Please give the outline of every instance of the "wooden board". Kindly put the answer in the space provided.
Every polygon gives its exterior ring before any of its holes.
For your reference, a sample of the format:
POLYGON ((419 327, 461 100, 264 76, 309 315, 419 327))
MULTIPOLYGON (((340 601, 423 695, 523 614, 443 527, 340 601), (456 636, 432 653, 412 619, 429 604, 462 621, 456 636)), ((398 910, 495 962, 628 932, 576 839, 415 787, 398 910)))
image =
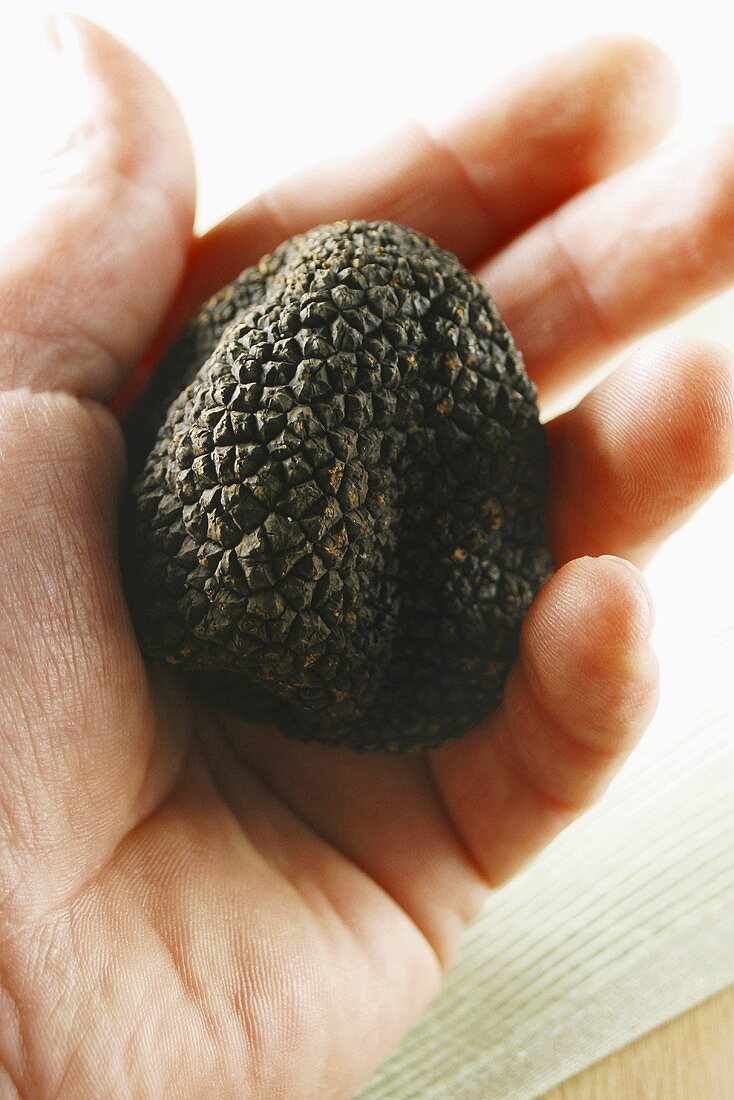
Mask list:
POLYGON ((734 985, 724 992, 651 1032, 545 1094, 542 1100, 698 1100, 734 1100, 734 985))

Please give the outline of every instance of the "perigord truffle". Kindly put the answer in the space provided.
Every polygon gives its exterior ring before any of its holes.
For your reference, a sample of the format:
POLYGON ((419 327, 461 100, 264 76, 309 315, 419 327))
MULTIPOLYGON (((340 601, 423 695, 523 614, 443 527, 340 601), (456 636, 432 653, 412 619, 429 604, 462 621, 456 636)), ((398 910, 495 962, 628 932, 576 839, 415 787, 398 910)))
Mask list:
POLYGON ((549 459, 533 386, 514 342, 487 293, 454 256, 411 228, 387 222, 342 221, 293 237, 209 300, 189 322, 126 425, 133 477, 123 520, 122 556, 128 597, 143 652, 176 666, 214 705, 252 721, 276 723, 291 737, 344 744, 361 751, 407 752, 428 749, 467 732, 499 702, 527 608, 552 567, 544 518, 549 459))

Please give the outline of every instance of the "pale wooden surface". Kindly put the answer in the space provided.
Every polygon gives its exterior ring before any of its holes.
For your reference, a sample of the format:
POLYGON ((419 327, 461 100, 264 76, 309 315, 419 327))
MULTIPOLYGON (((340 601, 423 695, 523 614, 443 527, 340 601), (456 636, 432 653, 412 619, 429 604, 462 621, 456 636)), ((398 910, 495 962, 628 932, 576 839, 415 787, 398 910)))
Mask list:
POLYGON ((545 1094, 541 1100, 734 1100, 734 985, 727 990, 646 1035, 545 1094))

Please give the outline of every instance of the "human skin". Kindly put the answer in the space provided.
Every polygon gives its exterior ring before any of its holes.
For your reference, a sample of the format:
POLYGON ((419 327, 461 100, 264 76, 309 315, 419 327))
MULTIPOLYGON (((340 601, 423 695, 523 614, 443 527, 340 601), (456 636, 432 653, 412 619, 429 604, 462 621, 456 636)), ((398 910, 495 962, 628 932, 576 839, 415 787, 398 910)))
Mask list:
POLYGON ((121 429, 107 403, 121 405, 131 363, 151 362, 197 303, 293 232, 340 217, 393 219, 427 232, 474 269, 499 304, 546 403, 620 347, 728 285, 734 276, 734 134, 709 131, 655 152, 673 117, 675 77, 655 47, 633 37, 594 39, 527 71, 435 136, 413 124, 359 163, 317 168, 252 202, 199 239, 193 237, 194 183, 191 151, 179 112, 156 76, 106 32, 74 16, 50 26, 61 66, 88 84, 87 111, 45 170, 33 224, 2 250, 0 280, 0 1095, 30 1097, 348 1097, 373 1072, 436 993, 465 929, 486 899, 598 796, 639 738, 655 708, 657 685, 649 595, 638 569, 734 466, 734 370, 730 352, 709 340, 657 338, 647 341, 573 409, 548 423, 553 465, 549 522, 559 567, 531 606, 502 706, 467 737, 419 757, 387 758, 290 740, 274 729, 238 725, 194 700, 174 675, 141 659, 120 586, 115 523, 126 470, 121 429), (507 142, 521 123, 524 141, 507 142))

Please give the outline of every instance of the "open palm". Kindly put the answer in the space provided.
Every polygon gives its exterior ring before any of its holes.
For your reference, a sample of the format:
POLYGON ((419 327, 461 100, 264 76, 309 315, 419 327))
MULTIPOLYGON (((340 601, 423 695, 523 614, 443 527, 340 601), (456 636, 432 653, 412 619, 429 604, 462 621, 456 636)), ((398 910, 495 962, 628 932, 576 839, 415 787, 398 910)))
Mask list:
POLYGON ((734 399, 731 356, 706 341, 653 341, 637 351, 577 407, 549 423, 554 471, 549 516, 559 568, 530 609, 502 707, 468 737, 420 757, 388 758, 290 741, 274 729, 247 727, 206 709, 166 670, 145 668, 131 630, 117 565, 116 516, 126 471, 120 426, 106 407, 131 364, 164 343, 195 304, 288 235, 339 216, 388 218, 416 226, 459 255, 492 290, 546 402, 627 341, 726 285, 734 273, 734 139, 709 133, 645 156, 672 120, 673 81, 667 64, 653 47, 634 38, 593 41, 528 73, 437 137, 411 126, 357 165, 332 166, 288 182, 196 240, 192 238, 194 190, 190 150, 178 111, 155 76, 109 35, 80 19, 58 24, 65 64, 86 69, 91 108, 46 171, 36 224, 5 250, 0 268, 0 901, 0 1093, 28 1097, 347 1097, 389 1053, 431 997, 485 896, 543 846, 602 790, 651 717, 657 691, 649 601, 637 568, 731 470, 734 399))

